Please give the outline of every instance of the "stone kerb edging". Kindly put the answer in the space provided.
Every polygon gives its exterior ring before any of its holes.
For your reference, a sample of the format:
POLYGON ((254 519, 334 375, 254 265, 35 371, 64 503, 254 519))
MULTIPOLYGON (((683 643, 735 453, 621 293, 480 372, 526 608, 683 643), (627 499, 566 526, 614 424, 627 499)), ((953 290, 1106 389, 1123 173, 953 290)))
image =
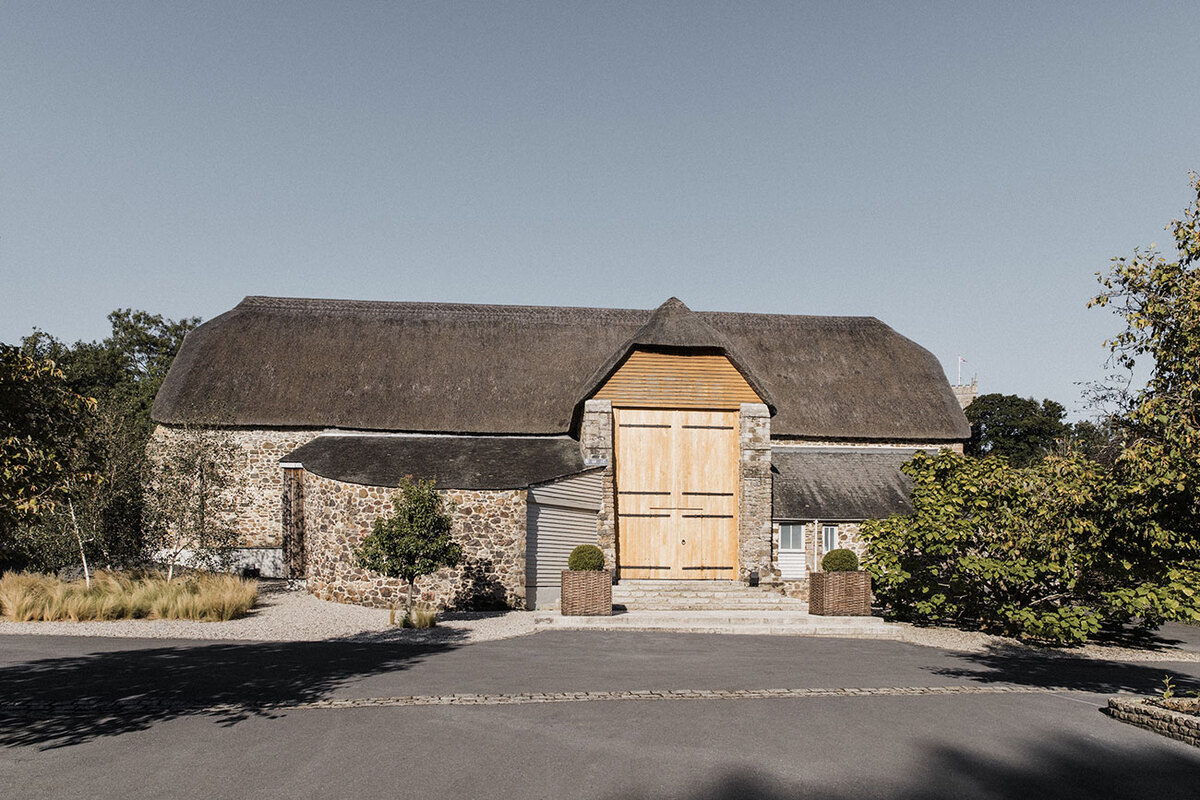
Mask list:
POLYGON ((1106 713, 1116 719, 1195 746, 1200 747, 1200 716, 1159 706, 1144 698, 1113 697, 1109 699, 1106 713))
POLYGON ((760 689, 723 690, 686 689, 505 693, 465 693, 380 697, 336 698, 308 701, 219 704, 188 703, 177 699, 165 700, 138 699, 117 701, 80 700, 76 701, 33 701, 11 700, 0 706, 0 718, 57 715, 90 714, 100 711, 116 714, 146 712, 210 713, 271 712, 291 710, 429 706, 490 706, 613 701, 747 700, 770 699, 843 698, 1055 693, 1053 688, 1006 685, 947 685, 949 686, 760 689))

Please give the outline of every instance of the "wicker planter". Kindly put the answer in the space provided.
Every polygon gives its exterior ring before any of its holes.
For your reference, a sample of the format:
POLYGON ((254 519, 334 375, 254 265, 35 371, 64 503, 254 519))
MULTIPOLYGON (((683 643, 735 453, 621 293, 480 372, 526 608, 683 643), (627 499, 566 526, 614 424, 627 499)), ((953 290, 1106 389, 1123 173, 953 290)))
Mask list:
POLYGON ((612 615, 612 578, 611 569, 592 571, 579 571, 563 570, 561 574, 561 615, 582 616, 605 616, 612 615))
POLYGON ((843 616, 860 616, 871 615, 871 586, 869 574, 863 570, 852 572, 814 572, 809 574, 809 613, 816 615, 843 616))

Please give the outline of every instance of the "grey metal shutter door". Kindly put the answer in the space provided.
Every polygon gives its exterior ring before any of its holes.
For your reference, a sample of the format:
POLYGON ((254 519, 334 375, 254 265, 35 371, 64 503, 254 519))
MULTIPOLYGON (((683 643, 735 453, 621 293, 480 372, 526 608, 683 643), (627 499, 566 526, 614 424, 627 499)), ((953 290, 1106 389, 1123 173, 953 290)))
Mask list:
POLYGON ((530 487, 528 498, 527 541, 527 597, 535 607, 545 607, 558 601, 561 571, 566 568, 570 552, 579 544, 597 544, 597 513, 600 507, 601 475, 596 472, 538 487, 530 487))

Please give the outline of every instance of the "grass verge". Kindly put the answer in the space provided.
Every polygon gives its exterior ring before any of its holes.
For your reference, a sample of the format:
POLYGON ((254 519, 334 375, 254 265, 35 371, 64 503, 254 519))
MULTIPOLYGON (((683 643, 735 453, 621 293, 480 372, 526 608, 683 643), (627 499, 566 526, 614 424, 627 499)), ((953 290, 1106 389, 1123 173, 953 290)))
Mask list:
POLYGON ((10 621, 86 621, 132 619, 171 619, 201 621, 227 621, 244 615, 256 602, 258 594, 257 582, 228 574, 200 573, 178 577, 169 582, 159 575, 100 571, 93 575, 90 589, 83 580, 65 582, 56 577, 33 573, 6 573, 0 577, 0 617, 10 621))

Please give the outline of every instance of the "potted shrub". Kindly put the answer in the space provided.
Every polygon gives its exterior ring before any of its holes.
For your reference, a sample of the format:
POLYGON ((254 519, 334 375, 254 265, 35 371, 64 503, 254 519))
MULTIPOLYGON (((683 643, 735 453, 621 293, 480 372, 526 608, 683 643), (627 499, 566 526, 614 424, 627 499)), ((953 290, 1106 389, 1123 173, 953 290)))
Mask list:
POLYGON ((612 580, 611 571, 605 568, 604 553, 596 545, 580 545, 571 552, 568 561, 568 569, 561 572, 561 611, 562 615, 595 616, 612 614, 612 580))
POLYGON ((846 616, 871 615, 871 586, 869 573, 860 570, 857 556, 851 550, 840 548, 829 551, 823 558, 821 564, 822 570, 809 575, 809 613, 817 615, 846 616))

